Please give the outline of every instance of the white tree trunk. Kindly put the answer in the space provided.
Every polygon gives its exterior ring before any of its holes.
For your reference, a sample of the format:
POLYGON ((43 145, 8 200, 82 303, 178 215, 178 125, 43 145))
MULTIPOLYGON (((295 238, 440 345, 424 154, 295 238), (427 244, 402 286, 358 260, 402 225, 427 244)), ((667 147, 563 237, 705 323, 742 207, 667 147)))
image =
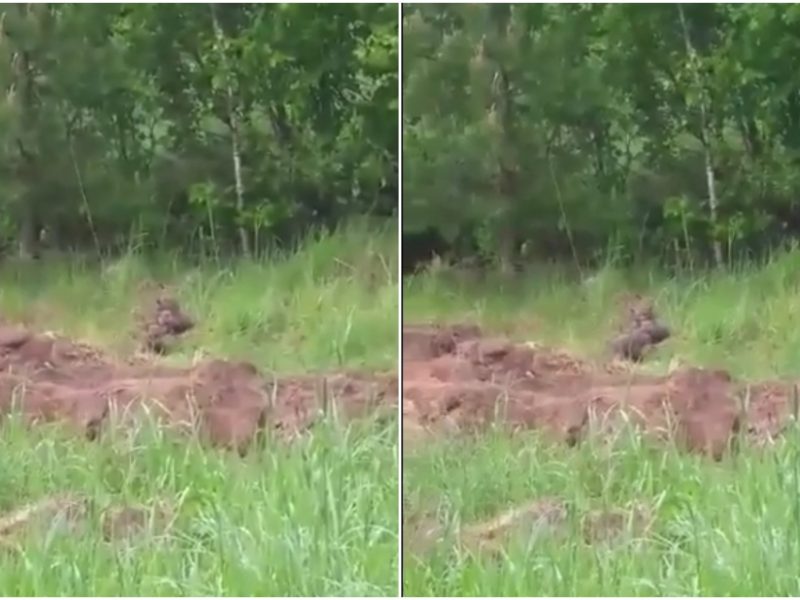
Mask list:
MULTIPOLYGON (((704 154, 709 207, 709 215, 712 227, 716 229, 718 222, 718 199, 716 193, 716 186, 713 168, 714 161, 711 145, 711 137, 708 130, 707 112, 705 104, 705 98, 701 96, 700 105, 700 137, 704 150, 704 154)), ((687 53, 690 59, 698 88, 702 88, 702 84, 699 71, 696 62, 696 55, 690 37, 682 5, 677 5, 687 53)), ((712 246, 716 266, 721 269, 724 265, 721 242, 713 237, 712 246)))
MULTIPOLYGON (((25 183, 23 201, 24 205, 20 214, 18 255, 22 259, 31 259, 38 255, 39 229, 37 188, 38 178, 38 162, 35 154, 36 150, 26 149, 23 137, 17 137, 20 160, 20 168, 25 183)), ((14 69, 14 82, 19 91, 17 103, 21 112, 25 133, 29 134, 35 130, 33 77, 28 53, 24 50, 17 52, 12 62, 14 69)), ((20 11, 27 10, 20 7, 20 11)))
MULTIPOLYGON (((236 202, 237 212, 241 215, 244 211, 244 186, 241 168, 241 163, 239 133, 239 121, 234 107, 232 90, 230 85, 228 86, 229 104, 229 113, 232 141, 232 154, 235 183, 236 202)), ((250 246, 248 233, 244 225, 239 225, 239 233, 242 253, 246 256, 250 256, 250 246)))
MULTIPOLYGON (((223 33, 218 21, 215 8, 212 3, 211 12, 221 60, 226 77, 226 88, 228 121, 231 134, 231 149, 234 173, 237 212, 241 216, 244 210, 244 200, 245 188, 243 180, 241 165, 240 124, 238 116, 238 109, 225 53, 223 33)), ((248 233, 244 225, 240 225, 238 229, 242 254, 250 256, 250 246, 248 233)))
MULTIPOLYGON (((709 207, 710 219, 713 226, 716 226, 718 221, 718 202, 716 194, 716 190, 715 177, 713 171, 713 159, 710 147, 706 140, 704 142, 704 150, 706 174, 707 186, 709 197, 709 207)), ((712 242, 714 255, 716 266, 721 268, 724 264, 721 243, 718 239, 714 238, 712 242)), ((707 134, 703 136, 707 141, 707 134)))

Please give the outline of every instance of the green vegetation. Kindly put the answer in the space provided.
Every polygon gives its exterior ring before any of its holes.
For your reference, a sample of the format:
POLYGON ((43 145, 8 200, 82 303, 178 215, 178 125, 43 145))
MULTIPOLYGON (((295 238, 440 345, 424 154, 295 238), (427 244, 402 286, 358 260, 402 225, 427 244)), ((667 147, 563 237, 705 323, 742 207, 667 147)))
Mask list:
MULTIPOLYGON (((800 233, 796 198, 800 189, 800 75, 795 65, 800 47, 797 5, 697 5, 545 4, 411 5, 403 7, 404 271, 435 255, 443 257, 404 281, 404 322, 477 323, 492 333, 555 346, 590 359, 609 359, 607 344, 621 316, 620 294, 638 292, 650 298, 674 334, 635 371, 663 374, 676 365, 723 367, 739 380, 797 379, 800 350, 800 256, 792 239, 800 233)), ((612 440, 591 438, 573 447, 549 445, 536 431, 511 435, 499 428, 475 435, 446 436, 407 446, 404 459, 405 545, 404 593, 411 595, 474 596, 797 595, 800 591, 795 565, 800 551, 800 431, 793 425, 774 446, 732 453, 718 463, 679 450, 676 445, 651 443, 628 429, 612 440), (470 546, 470 527, 544 497, 566 503, 567 520, 538 536, 522 525, 511 540, 492 538, 494 556, 470 546), (586 542, 585 518, 596 510, 628 510, 637 503, 653 514, 653 526, 605 543, 586 542), (437 528, 444 527, 444 541, 430 545, 437 528)), ((461 388, 445 426, 471 419, 468 397, 483 408, 476 378, 461 388)))
POLYGON ((368 213, 391 217, 397 206, 397 5, 348 5, 100 5, 10 4, 0 12, 0 248, 18 244, 22 255, 34 255, 44 248, 107 251, 123 249, 133 240, 140 246, 212 252, 254 252, 266 246, 297 241, 310 226, 330 227, 352 216, 368 213))
POLYGON ((800 252, 787 250, 760 264, 743 264, 721 272, 687 273, 669 275, 657 268, 622 269, 608 266, 583 279, 571 276, 567 271, 554 266, 531 269, 523 276, 510 279, 498 274, 489 274, 479 279, 454 272, 414 276, 404 281, 403 320, 408 323, 423 321, 482 323, 521 341, 533 340, 563 347, 577 354, 601 357, 620 317, 620 297, 627 292, 641 293, 654 300, 659 315, 677 331, 665 349, 657 351, 642 367, 665 371, 670 360, 675 357, 688 364, 718 365, 746 377, 790 376, 797 373, 800 342, 794 332, 800 325, 800 252))
POLYGON ((348 428, 330 423, 315 428, 314 435, 288 446, 277 440, 244 459, 207 450, 183 440, 171 440, 150 426, 130 435, 111 436, 92 444, 44 427, 31 431, 6 423, 0 444, 5 456, 0 477, 3 488, 0 504, 6 510, 49 495, 70 492, 88 495, 97 512, 114 503, 169 502, 178 512, 174 526, 164 535, 156 531, 128 541, 104 542, 93 519, 84 533, 61 532, 56 521, 40 535, 28 535, 21 552, 9 551, 0 568, 0 589, 6 595, 43 596, 130 596, 134 595, 257 596, 394 596, 397 589, 397 425, 361 424, 348 428))
MULTIPOLYGON (((771 448, 734 454, 720 463, 688 454, 666 444, 649 444, 631 431, 624 432, 610 445, 594 439, 575 448, 548 445, 535 431, 510 436, 498 430, 475 437, 441 438, 404 451, 405 520, 420 516, 434 519, 452 531, 460 525, 483 521, 516 506, 543 496, 563 498, 577 517, 595 508, 626 508, 636 501, 652 509, 656 520, 647 535, 605 544, 587 544, 577 527, 562 537, 524 538, 507 546, 499 559, 459 551, 447 540, 420 561, 406 554, 404 573, 405 594, 449 596, 558 595, 794 595, 800 593, 800 582, 793 567, 800 552, 800 432, 792 429, 771 448)), ((563 269, 542 267, 513 280, 492 274, 480 280, 449 270, 425 273, 406 280, 404 292, 404 322, 472 322, 520 341, 533 340, 567 348, 578 355, 598 358, 619 314, 618 294, 635 291, 654 299, 659 313, 676 332, 640 369, 663 374, 673 358, 690 365, 727 368, 739 379, 763 379, 797 376, 800 254, 792 251, 778 254, 762 264, 740 264, 724 272, 666 275, 659 268, 619 269, 610 264, 585 280, 567 275, 563 269)))
POLYGON ((799 593, 800 586, 794 566, 800 552, 800 520, 798 516, 800 433, 796 431, 764 455, 747 454, 721 464, 659 448, 647 448, 635 436, 624 437, 611 445, 585 445, 577 449, 547 446, 533 434, 481 436, 480 442, 450 439, 427 445, 425 452, 404 457, 404 485, 415 490, 407 496, 414 499, 406 512, 432 510, 448 526, 488 519, 505 510, 546 495, 565 499, 577 516, 596 508, 626 508, 635 501, 653 508, 656 520, 645 539, 634 537, 604 544, 587 544, 579 531, 569 528, 565 537, 522 540, 508 545, 500 558, 481 558, 444 547, 418 561, 407 556, 404 562, 404 593, 411 596, 789 596, 799 593))
POLYGON ((403 18, 404 172, 404 232, 411 235, 432 228, 455 244, 456 259, 478 255, 509 265, 532 257, 565 258, 585 264, 610 255, 624 259, 645 255, 685 264, 706 262, 727 263, 777 245, 798 231, 798 160, 800 156, 800 81, 795 62, 800 46, 796 31, 800 16, 798 6, 767 4, 640 5, 488 4, 480 5, 405 5, 403 18))
POLYGON ((71 256, 51 259, 35 264, 8 262, 0 273, 0 313, 14 321, 33 319, 42 329, 51 329, 104 347, 122 355, 133 353, 138 343, 133 313, 143 301, 142 287, 155 280, 167 282, 190 314, 197 317, 201 326, 166 359, 184 364, 200 351, 207 355, 246 359, 262 370, 296 373, 344 366, 383 370, 396 370, 397 338, 397 224, 379 227, 357 220, 330 233, 321 233, 307 239, 296 252, 279 252, 261 259, 236 259, 225 263, 189 261, 178 252, 148 256, 132 252, 99 265, 71 256))
MULTIPOLYGON (((167 434, 146 423, 134 430, 117 429, 96 442, 83 441, 49 424, 29 430, 13 419, 3 425, 0 510, 6 511, 49 496, 68 492, 87 496, 98 510, 117 502, 147 504, 164 500, 176 509, 177 518, 173 529, 126 542, 105 542, 95 529, 72 535, 53 524, 42 534, 27 536, 20 551, 10 550, 0 571, 0 590, 7 595, 395 595, 397 587, 398 501, 397 425, 370 419, 348 424, 331 420, 314 427, 314 433, 289 443, 271 438, 245 458, 167 434)), ((127 340, 135 325, 131 313, 140 284, 154 277, 172 284, 199 325, 167 360, 185 364, 199 348, 211 355, 247 359, 264 371, 295 375, 311 369, 349 368, 396 369, 397 262, 396 227, 379 230, 355 223, 334 234, 318 235, 293 252, 264 261, 237 260, 229 265, 205 264, 191 267, 177 255, 148 259, 133 253, 99 268, 73 260, 5 266, 0 278, 0 314, 97 344, 125 356, 134 342, 127 340)))
MULTIPOLYGON (((162 362, 185 366, 203 357, 248 360, 268 378, 350 369, 362 372, 397 370, 397 5, 340 5, 6 4, 0 16, 0 317, 40 332, 48 330, 98 347, 113 359, 129 360, 139 346, 136 315, 156 283, 163 283, 198 324, 162 362)), ((0 508, 3 518, 32 502, 69 493, 88 499, 98 516, 110 506, 164 502, 175 510, 175 526, 127 541, 104 542, 99 519, 88 518, 87 530, 64 530, 57 521, 23 534, 0 526, 0 591, 8 595, 260 595, 264 596, 395 595, 397 588, 397 424, 372 417, 347 423, 332 414, 296 440, 268 439, 244 458, 169 434, 146 422, 135 430, 108 428, 95 443, 76 438, 56 424, 27 429, 13 417, 3 421, 0 508)))

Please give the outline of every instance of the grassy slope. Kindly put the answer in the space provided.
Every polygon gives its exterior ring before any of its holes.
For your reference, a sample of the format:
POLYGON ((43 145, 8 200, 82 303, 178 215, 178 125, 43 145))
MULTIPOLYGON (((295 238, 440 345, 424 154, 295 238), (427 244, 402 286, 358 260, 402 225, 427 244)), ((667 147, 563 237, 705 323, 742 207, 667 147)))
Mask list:
MULTIPOLYGON (((83 536, 49 535, 30 537, 22 555, 11 555, 0 564, 0 593, 18 595, 395 595, 397 587, 397 424, 358 423, 347 427, 329 422, 315 430, 315 435, 287 446, 276 442, 243 459, 162 436, 151 426, 129 434, 109 435, 96 444, 72 438, 55 429, 39 428, 29 432, 11 422, 0 437, 0 509, 8 509, 56 492, 72 491, 89 494, 100 507, 119 500, 145 503, 161 497, 181 506, 176 527, 168 537, 152 537, 123 548, 102 542, 95 531, 83 536)), ((358 368, 395 370, 397 341, 396 235, 392 227, 377 233, 357 224, 337 234, 307 243, 297 253, 258 262, 239 262, 226 268, 209 265, 187 269, 177 258, 165 257, 151 264, 131 255, 99 271, 70 262, 0 269, 0 312, 9 318, 30 320, 38 326, 89 341, 121 354, 129 352, 137 287, 149 276, 172 282, 186 308, 200 323, 171 361, 186 362, 200 349, 209 354, 250 360, 263 370, 289 374, 313 369, 358 368)))
MULTIPOLYGON (((404 491, 413 513, 433 513, 446 525, 478 521, 538 496, 553 495, 567 499, 578 511, 643 501, 655 507, 657 520, 649 537, 612 547, 586 545, 577 535, 566 541, 511 545, 504 560, 492 561, 441 548, 422 562, 405 560, 404 591, 411 595, 798 595, 800 588, 796 567, 800 554, 800 432, 785 439, 764 454, 752 451, 716 464, 663 447, 646 447, 632 434, 607 447, 589 443, 577 449, 547 447, 532 432, 512 437, 492 431, 476 441, 449 439, 407 453, 404 459, 404 491)), ((739 377, 797 376, 800 365, 800 254, 784 254, 761 266, 713 276, 668 278, 647 272, 626 275, 608 268, 585 284, 567 282, 555 272, 538 272, 511 286, 496 282, 465 284, 444 275, 419 277, 404 288, 404 321, 476 321, 493 330, 513 332, 513 337, 549 342, 582 353, 598 356, 618 314, 613 296, 620 291, 632 289, 650 294, 677 334, 644 368, 662 372, 674 356, 690 364, 726 367, 739 377)))

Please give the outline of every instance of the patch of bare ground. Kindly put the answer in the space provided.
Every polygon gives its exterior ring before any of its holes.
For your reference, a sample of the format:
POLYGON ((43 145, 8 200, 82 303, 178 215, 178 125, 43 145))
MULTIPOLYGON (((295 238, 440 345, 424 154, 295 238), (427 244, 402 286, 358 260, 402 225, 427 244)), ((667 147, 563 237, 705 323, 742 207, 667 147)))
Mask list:
MULTIPOLYGON (((518 344, 505 339, 484 336, 478 327, 463 324, 454 326, 418 325, 403 327, 403 411, 404 439, 410 444, 429 435, 479 430, 491 424, 502 424, 511 429, 537 429, 559 441, 575 445, 591 431, 611 432, 624 420, 634 424, 651 437, 673 441, 686 450, 704 453, 718 459, 741 438, 760 445, 780 435, 796 411, 792 400, 796 381, 753 382, 737 381, 725 370, 680 366, 663 376, 638 373, 616 357, 607 363, 586 361, 563 351, 534 344, 518 344)), ((639 325, 653 322, 652 309, 638 308, 631 320, 639 325)))
MULTIPOLYGON (((51 334, 40 334, 18 325, 0 323, 0 418, 18 410, 28 423, 62 421, 90 439, 96 438, 110 422, 110 415, 121 415, 123 424, 145 411, 165 425, 195 433, 210 444, 245 452, 257 434, 265 428, 289 437, 306 430, 326 412, 349 420, 380 411, 391 412, 397 401, 397 378, 395 374, 369 374, 353 372, 320 373, 281 377, 265 377, 250 363, 209 358, 187 367, 166 366, 146 357, 122 362, 105 355, 97 349, 51 334)), ((192 321, 172 314, 178 307, 168 301, 157 304, 156 318, 169 325, 170 335, 176 335, 192 321)))

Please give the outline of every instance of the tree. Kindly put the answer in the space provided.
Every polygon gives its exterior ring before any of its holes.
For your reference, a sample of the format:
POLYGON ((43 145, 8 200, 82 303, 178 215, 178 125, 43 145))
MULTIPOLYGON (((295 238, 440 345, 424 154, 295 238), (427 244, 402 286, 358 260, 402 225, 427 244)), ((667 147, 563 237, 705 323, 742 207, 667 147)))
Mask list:
POLYGON ((397 9, 389 5, 210 5, 206 11, 183 5, 122 5, 8 5, 0 10, 0 88, 3 92, 0 114, 1 212, 10 218, 0 221, 0 244, 19 243, 22 253, 36 254, 40 237, 50 245, 107 251, 130 243, 132 234, 144 245, 207 246, 247 253, 266 244, 289 242, 313 226, 332 226, 352 216, 367 213, 390 215, 397 200, 385 191, 396 186, 397 131, 387 133, 386 123, 396 122, 397 9))
POLYGON ((712 260, 718 267, 738 253, 764 250, 800 231, 797 197, 800 118, 796 60, 800 48, 793 28, 800 18, 797 7, 786 5, 511 5, 433 5, 404 7, 404 231, 411 232, 433 227, 453 243, 466 236, 476 242, 454 252, 483 255, 507 263, 523 248, 537 256, 572 257, 579 265, 609 254, 631 258, 648 254, 674 261, 712 260))

